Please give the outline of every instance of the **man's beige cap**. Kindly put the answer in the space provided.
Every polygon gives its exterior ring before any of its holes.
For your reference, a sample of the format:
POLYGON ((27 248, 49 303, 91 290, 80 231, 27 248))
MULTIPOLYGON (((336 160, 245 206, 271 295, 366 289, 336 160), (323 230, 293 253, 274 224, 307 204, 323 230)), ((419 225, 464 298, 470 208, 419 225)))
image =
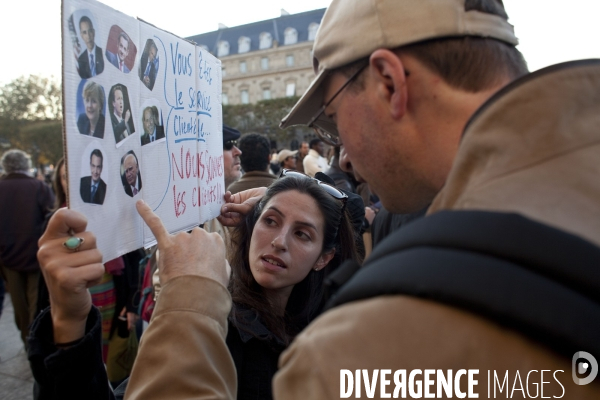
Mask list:
POLYGON ((377 49, 382 48, 392 49, 402 46, 434 38, 472 36, 494 38, 513 45, 519 44, 512 27, 503 17, 477 11, 465 11, 465 0, 333 0, 324 15, 313 45, 313 65, 317 76, 302 97, 280 124, 281 128, 296 125, 307 124, 324 103, 322 84, 329 71, 368 56, 377 49))
POLYGON ((292 156, 296 155, 298 152, 298 150, 293 151, 286 149, 284 149, 280 151, 278 155, 278 162, 280 163, 282 162, 289 157, 292 156))

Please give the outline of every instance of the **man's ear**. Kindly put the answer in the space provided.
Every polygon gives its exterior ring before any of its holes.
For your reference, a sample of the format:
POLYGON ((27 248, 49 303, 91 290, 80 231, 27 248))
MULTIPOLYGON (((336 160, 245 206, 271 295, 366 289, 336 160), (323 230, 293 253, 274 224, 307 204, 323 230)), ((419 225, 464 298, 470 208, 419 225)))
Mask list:
POLYGON ((371 54, 369 62, 369 70, 377 88, 377 95, 388 104, 389 110, 393 118, 399 119, 405 115, 407 107, 407 87, 406 76, 403 62, 400 59, 395 53, 387 49, 378 49, 371 54))
POLYGON ((331 260, 334 257, 335 253, 335 249, 331 249, 331 250, 322 254, 319 258, 315 264, 313 268, 316 272, 324 268, 331 260))

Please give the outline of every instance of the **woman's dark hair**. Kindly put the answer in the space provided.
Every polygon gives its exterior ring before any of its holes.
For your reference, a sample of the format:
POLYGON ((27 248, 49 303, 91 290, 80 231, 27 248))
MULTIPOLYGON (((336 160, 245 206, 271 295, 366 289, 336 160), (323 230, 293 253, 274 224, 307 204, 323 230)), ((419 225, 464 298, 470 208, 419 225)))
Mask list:
POLYGON ((54 211, 61 207, 66 203, 66 188, 63 188, 60 175, 60 170, 65 163, 64 158, 61 158, 57 163, 53 174, 52 183, 55 194, 55 198, 54 211))
MULTIPOLYGON (((232 272, 232 278, 229 286, 233 302, 241 307, 233 306, 231 315, 235 321, 243 320, 242 314, 247 310, 255 311, 266 327, 282 341, 287 344, 321 311, 323 296, 323 282, 326 268, 337 268, 344 260, 351 259, 362 262, 356 248, 354 233, 346 210, 342 202, 329 194, 313 179, 288 176, 277 180, 269 187, 265 195, 232 233, 232 252, 229 256, 232 272), (255 280, 250 270, 249 259, 250 240, 255 226, 266 204, 276 195, 290 190, 294 190, 312 197, 317 204, 324 219, 324 233, 322 253, 335 249, 335 255, 325 268, 318 271, 311 270, 305 279, 295 285, 286 305, 285 315, 281 317, 277 315, 272 304, 268 302, 263 289, 255 280)), ((238 329, 245 330, 243 324, 239 324, 238 329)), ((254 334, 249 329, 247 333, 254 334)))

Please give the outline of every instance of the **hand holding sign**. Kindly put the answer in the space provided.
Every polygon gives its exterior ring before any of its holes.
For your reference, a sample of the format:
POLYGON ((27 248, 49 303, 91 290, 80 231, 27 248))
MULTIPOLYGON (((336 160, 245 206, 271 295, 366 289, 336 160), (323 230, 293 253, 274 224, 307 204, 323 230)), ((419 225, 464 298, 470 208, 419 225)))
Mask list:
POLYGON ((222 225, 227 226, 236 226, 240 221, 254 206, 264 195, 267 189, 266 187, 260 187, 242 191, 232 195, 228 190, 224 196, 225 203, 221 208, 221 213, 217 218, 222 225))
POLYGON ((50 220, 47 229, 39 241, 38 258, 49 292, 54 335, 54 341, 58 343, 66 343, 71 342, 84 336, 86 321, 92 305, 91 298, 88 288, 100 282, 104 272, 104 266, 102 262, 102 255, 96 247, 96 240, 94 234, 85 230, 87 225, 87 218, 75 210, 59 209, 50 220))
POLYGON ((227 287, 229 279, 229 266, 225 260, 225 247, 222 239, 217 233, 209 233, 197 227, 189 233, 181 232, 175 235, 169 234, 161 220, 144 201, 140 200, 136 204, 138 212, 157 240, 159 253, 159 272, 161 284, 165 285, 169 280, 179 276, 194 275, 205 277, 216 281, 227 287))

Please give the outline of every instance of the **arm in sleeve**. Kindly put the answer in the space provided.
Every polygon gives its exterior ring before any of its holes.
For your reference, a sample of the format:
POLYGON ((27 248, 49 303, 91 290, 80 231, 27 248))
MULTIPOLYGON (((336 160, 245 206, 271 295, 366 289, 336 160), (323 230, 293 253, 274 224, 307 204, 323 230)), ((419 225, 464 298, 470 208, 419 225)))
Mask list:
POLYGON ((28 357, 33 375, 38 389, 36 400, 73 399, 108 400, 115 399, 109 384, 102 358, 101 341, 101 317, 99 311, 92 306, 86 325, 86 333, 82 340, 75 345, 65 349, 58 349, 54 344, 53 331, 50 308, 44 309, 33 322, 28 340, 29 346, 28 357))
POLYGON ((227 317, 231 308, 231 298, 227 289, 216 281, 198 276, 180 276, 169 281, 163 286, 149 326, 142 338, 138 354, 126 392, 126 399, 235 399, 237 391, 236 369, 226 344, 227 326, 227 317))

